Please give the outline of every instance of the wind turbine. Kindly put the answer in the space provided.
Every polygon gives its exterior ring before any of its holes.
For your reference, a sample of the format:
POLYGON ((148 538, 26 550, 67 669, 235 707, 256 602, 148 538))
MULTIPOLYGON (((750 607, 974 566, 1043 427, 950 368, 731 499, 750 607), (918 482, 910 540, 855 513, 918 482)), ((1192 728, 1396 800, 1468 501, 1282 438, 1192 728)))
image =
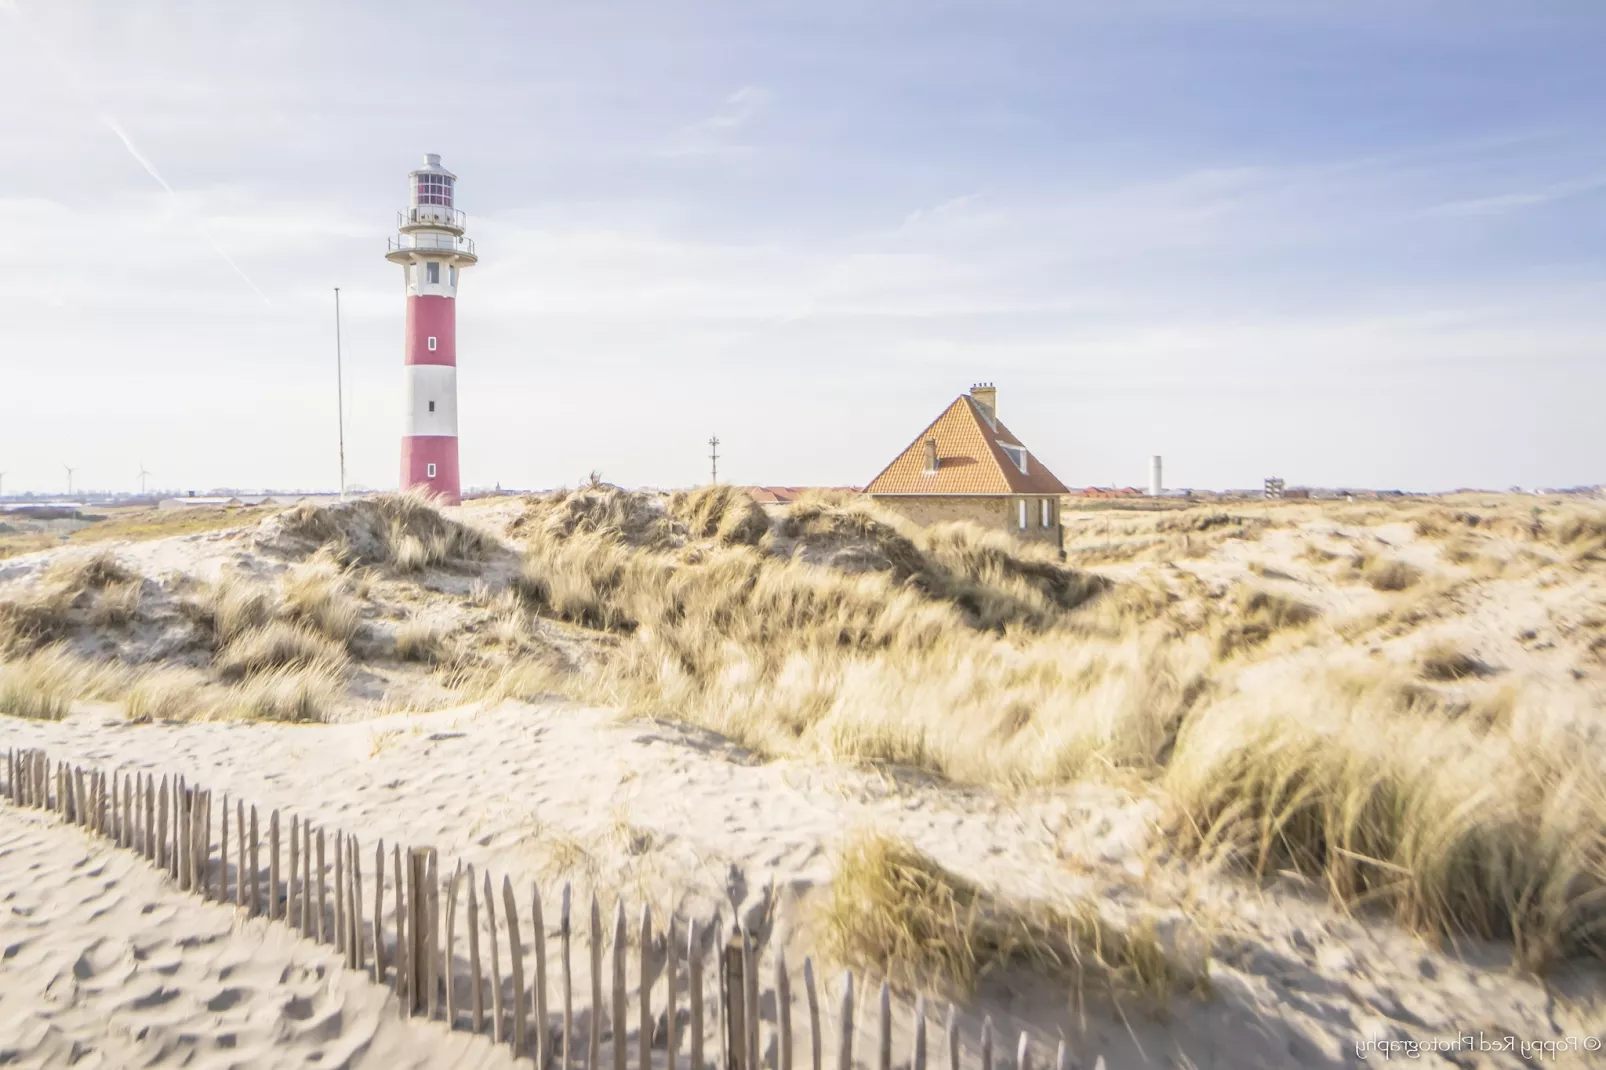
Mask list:
POLYGON ((75 468, 63 464, 67 474, 67 493, 68 497, 72 497, 72 479, 75 468))
POLYGON ((139 466, 139 477, 141 485, 140 490, 142 497, 146 492, 146 477, 152 474, 145 469, 141 460, 139 466))

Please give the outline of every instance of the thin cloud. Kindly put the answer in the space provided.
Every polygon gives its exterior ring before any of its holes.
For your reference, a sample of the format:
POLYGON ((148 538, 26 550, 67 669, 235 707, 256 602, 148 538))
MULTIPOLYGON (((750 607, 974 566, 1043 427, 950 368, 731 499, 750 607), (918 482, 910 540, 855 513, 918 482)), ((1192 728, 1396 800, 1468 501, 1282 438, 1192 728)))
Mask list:
POLYGON ((1434 206, 1427 211, 1431 215, 1460 216, 1488 216, 1506 214, 1534 207, 1558 202, 1606 188, 1606 178, 1597 178, 1556 184, 1538 191, 1514 193, 1449 202, 1434 206))
MULTIPOLYGON (((97 117, 120 142, 131 156, 162 188, 173 202, 178 214, 189 222, 212 249, 270 309, 274 304, 267 296, 211 235, 197 217, 187 211, 177 192, 162 175, 151 160, 141 152, 125 129, 110 113, 100 109, 93 95, 60 56, 50 47, 41 34, 34 33, 34 37, 41 49, 69 86, 96 111, 97 117)), ((19 5, 13 0, 0 0, 0 9, 13 16, 19 24, 27 25, 19 5)))
POLYGON ((681 130, 676 142, 665 151, 664 155, 677 156, 713 155, 750 151, 749 147, 733 141, 735 135, 751 125, 768 110, 773 98, 771 93, 762 87, 749 85, 739 88, 727 96, 716 113, 688 125, 681 130))

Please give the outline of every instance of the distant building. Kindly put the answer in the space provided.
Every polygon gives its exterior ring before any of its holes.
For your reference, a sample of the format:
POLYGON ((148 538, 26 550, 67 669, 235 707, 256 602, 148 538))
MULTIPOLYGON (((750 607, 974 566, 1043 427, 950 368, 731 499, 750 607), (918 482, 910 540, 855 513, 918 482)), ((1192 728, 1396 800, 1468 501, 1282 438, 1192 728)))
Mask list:
POLYGON ((281 493, 277 494, 260 494, 189 496, 162 499, 156 506, 160 509, 173 509, 202 507, 221 508, 272 506, 286 506, 304 503, 323 505, 341 501, 340 496, 335 494, 311 494, 281 493))
POLYGON ((1059 497, 1069 491, 998 418, 997 392, 992 384, 979 384, 953 402, 864 489, 879 505, 920 525, 965 519, 1033 541, 1062 542, 1059 497))

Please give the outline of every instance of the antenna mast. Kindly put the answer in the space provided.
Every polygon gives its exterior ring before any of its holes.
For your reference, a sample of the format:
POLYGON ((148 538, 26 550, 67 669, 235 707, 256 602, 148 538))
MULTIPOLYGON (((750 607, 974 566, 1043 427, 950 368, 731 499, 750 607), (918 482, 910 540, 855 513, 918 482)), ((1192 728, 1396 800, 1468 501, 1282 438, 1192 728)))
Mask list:
POLYGON ((715 434, 708 441, 711 451, 710 455, 711 465, 711 481, 714 485, 718 483, 718 447, 721 442, 715 434))
POLYGON ((339 479, 338 494, 343 500, 346 486, 344 451, 343 416, 343 374, 341 344, 339 287, 334 287, 337 367, 337 417, 339 449, 339 479))

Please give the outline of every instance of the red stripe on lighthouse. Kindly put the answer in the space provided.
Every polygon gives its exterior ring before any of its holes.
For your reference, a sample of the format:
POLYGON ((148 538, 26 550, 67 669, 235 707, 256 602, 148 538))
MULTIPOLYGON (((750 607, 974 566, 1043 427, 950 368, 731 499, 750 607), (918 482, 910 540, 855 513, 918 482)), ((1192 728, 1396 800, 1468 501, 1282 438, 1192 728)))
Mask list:
POLYGON ((441 296, 408 296, 406 318, 405 365, 430 364, 455 366, 455 299, 441 296), (431 350, 427 341, 432 337, 436 339, 435 349, 431 350))
POLYGON ((404 488, 423 488, 447 505, 461 504, 457 438, 448 436, 405 436, 402 440, 402 484, 404 488), (435 475, 429 475, 430 464, 435 465, 435 475))

